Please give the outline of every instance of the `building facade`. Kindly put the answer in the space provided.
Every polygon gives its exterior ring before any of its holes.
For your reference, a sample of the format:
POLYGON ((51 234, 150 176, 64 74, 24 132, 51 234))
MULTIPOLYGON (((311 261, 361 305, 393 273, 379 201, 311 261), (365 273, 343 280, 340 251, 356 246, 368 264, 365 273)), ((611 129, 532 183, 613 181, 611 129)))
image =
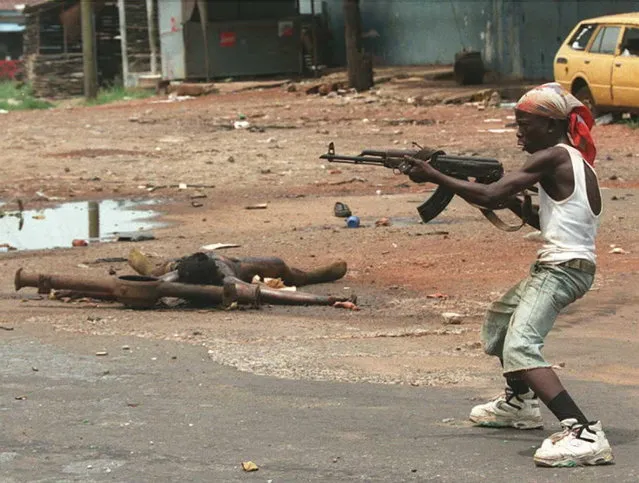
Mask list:
MULTIPOLYGON (((376 65, 452 64, 455 53, 465 49, 480 51, 488 67, 507 77, 534 79, 552 79, 552 64, 554 56, 561 43, 577 22, 584 19, 609 14, 639 11, 639 1, 619 0, 486 0, 360 0, 364 45, 373 55, 376 65)), ((345 65, 344 27, 341 0, 324 0, 319 5, 327 16, 333 39, 331 64, 345 65)))

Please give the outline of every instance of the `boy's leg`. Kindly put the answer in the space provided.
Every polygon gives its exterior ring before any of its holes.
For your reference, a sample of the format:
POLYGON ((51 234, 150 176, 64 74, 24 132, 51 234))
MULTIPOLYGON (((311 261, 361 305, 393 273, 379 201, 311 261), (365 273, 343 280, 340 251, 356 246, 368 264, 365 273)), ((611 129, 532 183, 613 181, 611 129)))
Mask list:
POLYGON ((599 422, 590 423, 566 391, 548 362, 543 357, 541 353, 545 338, 553 326, 557 316, 562 309, 584 295, 592 284, 593 276, 575 269, 543 265, 537 265, 530 282, 522 293, 521 301, 512 319, 504 344, 504 371, 506 376, 519 375, 543 401, 561 422, 564 430, 545 441, 535 455, 536 464, 546 466, 573 466, 587 464, 599 464, 612 461, 612 453, 599 422))
MULTIPOLYGON (((505 392, 491 401, 474 407, 471 411, 470 420, 480 426, 497 427, 514 427, 520 429, 527 429, 538 428, 543 426, 538 402, 526 383, 521 378, 519 373, 506 378, 506 385, 505 392)), ((487 312, 486 318, 482 328, 482 338, 484 345, 484 349, 487 354, 497 356, 503 364, 502 354, 505 340, 511 318, 519 303, 528 279, 525 279, 511 289, 499 300, 491 304, 487 312)))

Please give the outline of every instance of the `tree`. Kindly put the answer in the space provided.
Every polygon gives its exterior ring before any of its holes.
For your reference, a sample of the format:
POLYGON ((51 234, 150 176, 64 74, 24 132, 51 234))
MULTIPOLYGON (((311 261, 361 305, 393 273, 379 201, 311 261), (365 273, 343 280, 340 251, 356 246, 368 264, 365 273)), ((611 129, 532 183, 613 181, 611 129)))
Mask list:
POLYGON ((373 85, 373 79, 372 58, 370 54, 364 52, 362 46, 361 17, 359 5, 359 0, 343 0, 343 8, 345 23, 345 35, 347 66, 349 85, 359 91, 364 91, 370 89, 373 85))

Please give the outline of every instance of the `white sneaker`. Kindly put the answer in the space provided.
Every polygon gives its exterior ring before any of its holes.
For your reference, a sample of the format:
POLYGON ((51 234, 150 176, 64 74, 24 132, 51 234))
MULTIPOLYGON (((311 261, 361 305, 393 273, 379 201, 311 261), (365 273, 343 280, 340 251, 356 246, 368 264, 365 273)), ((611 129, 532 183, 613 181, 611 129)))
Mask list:
POLYGON ((577 423, 577 419, 567 419, 560 422, 564 430, 554 434, 544 440, 540 448, 535 452, 534 461, 537 466, 552 467, 571 467, 589 465, 598 465, 611 463, 614 459, 609 442, 606 438, 600 421, 585 425, 577 423))
POLYGON ((534 429, 543 427, 543 422, 540 410, 539 402, 535 394, 531 390, 524 394, 515 395, 509 387, 506 387, 505 393, 497 397, 493 400, 487 403, 473 407, 470 414, 470 420, 480 426, 493 427, 512 427, 518 429, 534 429))

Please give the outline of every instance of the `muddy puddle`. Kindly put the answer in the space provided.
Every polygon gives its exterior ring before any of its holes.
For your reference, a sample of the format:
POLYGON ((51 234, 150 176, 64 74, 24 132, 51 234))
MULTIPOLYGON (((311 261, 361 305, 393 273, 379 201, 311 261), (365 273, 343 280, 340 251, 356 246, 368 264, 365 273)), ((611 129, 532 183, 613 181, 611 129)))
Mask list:
POLYGON ((70 202, 39 210, 12 211, 0 203, 0 252, 19 250, 28 250, 62 248, 71 247, 74 240, 93 242, 105 242, 114 241, 120 238, 149 237, 153 235, 148 231, 163 226, 157 219, 160 213, 150 208, 158 201, 104 200, 97 202, 70 202))

